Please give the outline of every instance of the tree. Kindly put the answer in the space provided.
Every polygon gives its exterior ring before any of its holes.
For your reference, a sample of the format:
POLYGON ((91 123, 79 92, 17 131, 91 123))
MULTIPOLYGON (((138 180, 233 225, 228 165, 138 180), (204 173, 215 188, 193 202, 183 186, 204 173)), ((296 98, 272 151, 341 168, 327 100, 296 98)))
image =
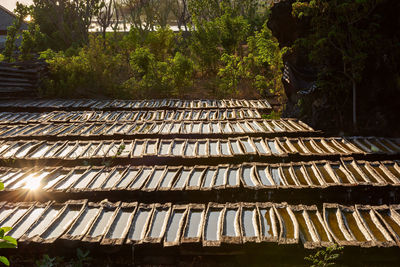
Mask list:
MULTIPOLYGON (((380 46, 380 35, 378 34, 379 22, 380 17, 374 13, 378 5, 385 0, 334 0, 330 1, 320 0, 314 0, 310 1, 298 1, 293 4, 293 15, 301 19, 305 17, 310 18, 311 29, 309 34, 303 38, 298 39, 295 45, 295 49, 305 48, 309 53, 309 60, 320 68, 318 80, 318 85, 321 90, 328 94, 328 98, 335 102, 334 107, 340 107, 344 105, 348 105, 348 100, 351 90, 352 94, 352 106, 353 128, 357 130, 357 114, 356 110, 357 102, 357 88, 363 77, 363 73, 369 56, 375 48, 380 46)), ((338 108, 337 111, 342 112, 343 108, 338 108)))
POLYGON ((156 16, 153 4, 155 3, 151 0, 121 0, 121 2, 124 6, 127 11, 128 15, 128 20, 132 26, 142 32, 147 31, 154 30, 156 26, 156 16))
POLYGON ((173 7, 171 11, 174 15, 177 21, 177 24, 180 31, 182 28, 183 27, 185 31, 188 31, 188 22, 189 24, 191 17, 188 8, 188 1, 190 0, 175 0, 174 3, 173 7))
POLYGON ((45 35, 48 43, 46 48, 50 48, 56 50, 65 50, 72 46, 81 46, 88 42, 89 29, 93 19, 98 13, 101 7, 100 0, 34 0, 32 7, 32 17, 35 23, 39 25, 41 30, 45 35))
POLYGON ((32 23, 31 22, 28 26, 28 30, 26 30, 22 31, 22 37, 21 46, 19 47, 20 53, 20 60, 29 60, 32 58, 32 54, 34 53, 41 52, 45 46, 45 36, 40 30, 40 29, 39 25, 32 23))
POLYGON ((97 18, 97 23, 100 26, 104 42, 105 42, 106 36, 106 32, 107 28, 111 26, 114 13, 116 11, 115 6, 115 0, 109 0, 107 4, 106 0, 101 0, 100 5, 100 9, 97 18))
POLYGON ((254 85, 262 95, 271 94, 282 96, 283 88, 281 81, 283 64, 282 55, 285 49, 280 50, 278 41, 273 36, 266 22, 260 31, 257 31, 247 39, 248 49, 248 54, 244 59, 247 66, 249 75, 253 80, 254 85))
POLYGON ((25 18, 27 17, 30 11, 30 8, 18 2, 17 1, 16 6, 14 12, 17 18, 14 20, 13 25, 8 27, 7 30, 7 37, 5 45, 4 53, 4 57, 5 61, 9 62, 13 60, 13 54, 15 50, 16 52, 16 47, 15 43, 18 38, 19 38, 21 30, 21 28, 25 18))

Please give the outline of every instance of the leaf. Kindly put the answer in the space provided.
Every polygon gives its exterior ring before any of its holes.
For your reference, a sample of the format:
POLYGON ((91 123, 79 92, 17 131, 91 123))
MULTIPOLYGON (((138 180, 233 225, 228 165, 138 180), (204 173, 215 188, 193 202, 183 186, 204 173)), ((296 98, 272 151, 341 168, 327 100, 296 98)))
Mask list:
POLYGON ((11 244, 6 241, 2 241, 1 243, 0 241, 0 248, 14 248, 17 247, 13 244, 11 244))
POLYGON ((4 183, 0 182, 0 191, 4 190, 4 183))
POLYGON ((0 230, 1 228, 4 232, 5 233, 6 233, 12 230, 12 227, 1 227, 0 230))
POLYGON ((17 246, 17 242, 16 239, 10 236, 6 236, 2 239, 10 243, 11 244, 15 245, 16 246, 17 246))
POLYGON ((10 266, 10 263, 6 257, 2 256, 0 256, 0 262, 6 265, 6 266, 10 266))

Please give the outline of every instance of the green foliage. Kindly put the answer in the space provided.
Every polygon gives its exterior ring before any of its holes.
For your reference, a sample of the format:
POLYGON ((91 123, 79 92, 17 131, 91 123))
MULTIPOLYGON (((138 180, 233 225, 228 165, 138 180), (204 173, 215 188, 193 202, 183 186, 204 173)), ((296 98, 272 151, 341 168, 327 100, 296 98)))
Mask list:
POLYGON ((193 62, 178 52, 177 52, 173 58, 169 57, 166 61, 157 60, 156 55, 151 52, 149 48, 141 47, 135 50, 131 55, 130 63, 133 73, 133 77, 128 80, 124 85, 127 90, 132 89, 135 96, 145 97, 148 96, 164 96, 173 95, 177 96, 184 93, 184 89, 192 84, 193 68, 193 62))
POLYGON ((339 247, 337 244, 331 245, 333 246, 328 247, 324 250, 320 250, 316 252, 316 254, 305 257, 305 260, 310 262, 310 267, 325 267, 335 265, 335 261, 339 258, 340 254, 340 253, 343 249, 343 247, 339 247))
POLYGON ((172 55, 175 48, 175 41, 177 37, 171 29, 167 27, 163 28, 159 27, 157 30, 148 33, 144 42, 144 46, 149 47, 150 51, 155 55, 158 60, 165 60, 171 55, 172 55))
POLYGON ((46 43, 46 47, 43 49, 50 48, 57 51, 61 50, 65 50, 72 46, 81 46, 88 43, 89 37, 88 30, 93 18, 97 15, 101 7, 100 0, 76 0, 72 1, 68 0, 51 1, 43 0, 34 0, 31 9, 31 14, 34 21, 40 28, 45 37, 46 43))
POLYGON ((254 33, 254 35, 248 38, 249 53, 245 60, 247 63, 249 73, 252 77, 253 84, 262 95, 268 94, 277 94, 275 95, 283 94, 283 87, 281 83, 282 74, 281 70, 283 67, 282 55, 286 49, 280 50, 278 41, 273 37, 271 32, 265 23, 261 30, 254 33))
POLYGON ((169 16, 171 12, 171 7, 175 1, 173 0, 162 0, 164 1, 156 0, 139 1, 135 0, 121 0, 123 7, 127 14, 127 18, 133 28, 137 30, 142 33, 145 33, 149 31, 153 31, 159 26, 163 28, 167 26, 169 16))
POLYGON ((292 5, 293 15, 300 19, 308 19, 312 27, 306 36, 297 40, 293 47, 293 51, 298 54, 308 55, 308 60, 318 68, 317 90, 328 99, 327 106, 332 107, 332 112, 342 118, 345 112, 353 105, 353 126, 356 126, 355 101, 357 88, 365 78, 364 73, 367 64, 367 60, 377 54, 376 58, 393 54, 394 48, 391 40, 384 39, 379 35, 382 17, 375 12, 379 4, 384 3, 386 0, 334 0, 330 1, 320 0, 312 1, 297 1, 292 5))
POLYGON ((15 45, 16 40, 20 37, 20 33, 22 25, 24 21, 24 20, 29 13, 30 12, 30 8, 24 5, 17 2, 16 7, 14 11, 16 18, 13 23, 13 25, 9 26, 7 29, 7 37, 5 45, 4 53, 4 57, 7 62, 13 61, 14 60, 13 56, 14 52, 16 49, 16 43, 15 45))
POLYGON ((220 2, 219 0, 200 0, 192 1, 194 0, 190 1, 189 2, 189 6, 188 4, 189 11, 192 16, 192 18, 195 18, 200 24, 209 21, 213 20, 218 17, 222 15, 223 13, 221 9, 220 2))
MULTIPOLYGON (((10 227, 1 227, 0 230, 0 249, 5 248, 16 248, 17 246, 17 240, 10 236, 8 236, 5 234, 13 229, 10 227)), ((9 260, 5 257, 4 256, 0 256, 0 262, 7 266, 11 265, 10 264, 9 260)), ((0 191, 4 190, 4 185, 1 181, 0 184, 0 191)))
POLYGON ((241 44, 245 41, 249 34, 250 26, 247 20, 240 16, 235 16, 231 8, 227 7, 224 10, 224 14, 220 17, 216 19, 215 23, 220 35, 219 34, 221 44, 225 51, 232 53, 237 53, 241 48, 241 44))
POLYGON ((220 8, 221 15, 212 20, 208 21, 199 20, 195 15, 193 19, 195 31, 192 32, 192 36, 189 47, 192 54, 196 60, 196 62, 203 71, 215 72, 222 53, 227 53, 234 54, 242 52, 242 45, 248 36, 249 34, 250 26, 246 19, 241 16, 235 16, 233 10, 229 6, 221 5, 220 8))
POLYGON ((233 16, 237 17, 241 16, 247 20, 251 26, 251 30, 255 30, 262 25, 267 18, 268 13, 267 10, 267 1, 241 0, 231 0, 227 1, 215 0, 191 0, 188 7, 191 15, 201 24, 215 19, 222 16, 225 12, 227 8, 230 9, 233 16))
POLYGON ((214 73, 217 68, 217 64, 220 57, 220 52, 219 48, 220 42, 220 36, 218 28, 215 26, 215 22, 211 21, 208 21, 201 23, 195 18, 193 18, 196 30, 192 32, 192 36, 189 45, 190 50, 194 60, 203 72, 214 73))
POLYGON ((262 114, 262 118, 265 119, 275 119, 273 120, 280 119, 282 115, 282 114, 283 113, 279 112, 273 110, 270 114, 262 114))
POLYGON ((166 73, 167 63, 162 61, 158 61, 155 56, 150 50, 149 48, 140 47, 135 50, 131 55, 130 61, 130 65, 133 72, 133 77, 128 80, 124 85, 127 90, 132 89, 135 95, 140 97, 144 97, 148 94, 149 95, 166 95, 168 90, 165 78, 163 74, 166 73))
POLYGON ((185 89, 189 89, 193 85, 194 65, 193 61, 185 56, 179 52, 177 52, 174 57, 174 58, 169 61, 169 67, 167 71, 167 76, 171 83, 171 87, 172 95, 176 97, 182 97, 185 93, 185 89))
POLYGON ((241 78, 244 78, 244 71, 245 73, 243 62, 239 56, 233 55, 228 54, 224 53, 221 58, 221 61, 225 64, 218 70, 218 77, 220 78, 220 82, 218 90, 218 94, 222 97, 225 95, 238 95, 238 86, 241 78))
MULTIPOLYGON (((55 48, 41 52, 40 57, 49 63, 50 74, 40 88, 44 96, 75 97, 97 95, 124 98, 139 98, 183 96, 193 90, 192 86, 203 86, 195 81, 198 80, 219 96, 227 97, 240 94, 243 87, 252 86, 263 94, 279 92, 281 60, 279 47, 265 24, 258 32, 253 32, 256 18, 260 18, 266 15, 259 4, 248 0, 243 1, 242 5, 237 1, 202 0, 198 2, 189 0, 190 8, 194 8, 192 33, 185 40, 180 33, 174 33, 168 26, 160 27, 141 28, 134 25, 127 34, 108 33, 104 36, 90 36, 88 42, 69 42, 69 48, 58 51, 62 46, 46 45, 55 48)), ((33 10, 37 17, 42 19, 38 24, 41 28, 30 29, 26 34, 26 40, 21 48, 22 54, 27 55, 36 50, 35 46, 42 40, 50 44, 57 40, 63 42, 61 37, 49 36, 49 24, 40 16, 49 11, 62 12, 42 0, 35 0, 33 10)), ((146 12, 147 4, 126 0, 126 5, 130 4, 130 12, 146 12)), ((78 12, 76 7, 66 5, 68 12, 78 12)), ((72 21, 79 21, 78 14, 68 18, 72 21)), ((131 19, 147 19, 132 17, 136 14, 131 14, 131 19)), ((55 35, 60 34, 53 28, 55 35)))
POLYGON ((78 50, 78 55, 67 56, 65 52, 56 52, 49 50, 42 52, 40 57, 46 60, 49 64, 50 72, 49 76, 42 86, 41 91, 43 95, 52 96, 72 96, 87 95, 99 93, 117 97, 123 97, 123 92, 119 89, 119 84, 124 80, 127 75, 126 65, 123 64, 122 55, 117 53, 113 53, 110 49, 104 48, 102 38, 92 36, 88 45, 78 50))
POLYGON ((49 267, 64 266, 77 267, 90 266, 92 259, 89 255, 90 253, 90 250, 84 251, 79 248, 77 248, 76 253, 76 258, 73 258, 68 261, 65 261, 63 257, 51 257, 47 254, 43 254, 42 259, 36 261, 36 266, 41 267, 49 267))
POLYGON ((61 261, 62 263, 63 259, 58 257, 51 257, 47 254, 44 254, 41 260, 36 260, 36 266, 41 267, 52 267, 57 266, 61 261))
POLYGON ((90 263, 92 259, 93 258, 89 257, 90 252, 89 250, 85 251, 84 251, 79 248, 77 248, 77 258, 76 260, 72 262, 72 266, 75 267, 82 267, 90 263))
POLYGON ((0 256, 0 262, 7 266, 10 266, 10 262, 9 261, 6 257, 2 256, 0 256))
POLYGON ((19 49, 21 53, 20 58, 20 60, 30 60, 32 57, 32 53, 34 53, 41 52, 43 48, 45 45, 45 36, 40 30, 40 29, 39 25, 35 24, 29 24, 28 28, 29 29, 22 32, 22 40, 21 45, 19 49))

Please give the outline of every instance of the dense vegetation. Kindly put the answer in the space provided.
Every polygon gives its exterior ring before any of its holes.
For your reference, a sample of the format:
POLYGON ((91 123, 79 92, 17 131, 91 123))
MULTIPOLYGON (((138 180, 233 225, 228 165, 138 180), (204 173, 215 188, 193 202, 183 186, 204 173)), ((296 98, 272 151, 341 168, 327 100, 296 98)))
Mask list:
POLYGON ((301 33, 294 41, 290 51, 296 58, 299 65, 313 66, 317 74, 316 85, 316 91, 299 99, 298 105, 302 116, 314 117, 314 125, 320 128, 333 128, 344 131, 352 130, 377 134, 382 134, 383 129, 391 129, 390 134, 396 134, 396 128, 391 128, 392 124, 398 120, 397 116, 400 87, 400 36, 398 15, 400 11, 399 1, 385 0, 335 0, 329 1, 321 0, 303 1, 297 0, 292 5, 292 16, 307 29, 301 33))
POLYGON ((280 95, 283 89, 280 82, 282 65, 280 48, 266 25, 268 10, 264 4, 251 0, 241 1, 237 0, 227 1, 212 0, 192 1, 102 1, 98 0, 84 1, 53 1, 35 0, 33 5, 29 7, 18 5, 16 12, 21 19, 30 14, 33 20, 28 29, 21 34, 23 38, 19 53, 14 53, 15 48, 6 49, 6 60, 20 59, 27 60, 37 53, 49 63, 49 75, 40 88, 44 96, 80 97, 104 96, 123 98, 181 97, 209 96, 214 97, 255 97, 259 95, 280 95), (94 18, 101 27, 101 34, 89 33, 89 27, 94 18), (131 27, 128 33, 117 32, 118 20, 123 15, 124 27, 131 27), (175 32, 168 26, 168 21, 177 21, 180 28, 188 31, 175 32), (105 31, 111 27, 113 32, 105 31))
POLYGON ((286 108, 286 115, 299 117, 318 129, 343 131, 386 128, 396 120, 396 105, 400 89, 400 39, 398 14, 400 10, 400 0, 283 0, 278 2, 249 0, 146 0, 35 0, 31 7, 18 5, 16 11, 19 18, 10 29, 5 51, 1 57, 8 61, 19 60, 28 60, 38 55, 49 63, 49 75, 40 88, 43 96, 143 98, 164 97, 276 97, 284 103, 282 76, 283 62, 312 71, 315 75, 313 82, 313 91, 302 95, 297 92, 306 88, 297 88, 290 98, 286 108), (22 19, 29 15, 32 19, 29 29, 21 32, 20 28, 22 19), (22 34, 22 44, 17 51, 14 42, 22 34), (95 20, 99 30, 95 33, 89 31, 95 20), (169 26, 171 22, 180 30, 173 32, 169 26), (282 6, 288 6, 285 14, 281 14, 282 6))

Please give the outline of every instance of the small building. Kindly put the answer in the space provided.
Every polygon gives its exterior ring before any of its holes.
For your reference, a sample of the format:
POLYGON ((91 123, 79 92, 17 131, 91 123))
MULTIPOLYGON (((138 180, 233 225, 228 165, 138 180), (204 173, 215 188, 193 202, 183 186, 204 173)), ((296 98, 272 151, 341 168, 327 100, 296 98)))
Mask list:
MULTIPOLYGON (((7 35, 7 28, 12 25, 15 19, 16 19, 16 15, 12 12, 6 8, 1 5, 0 6, 0 49, 4 49, 7 35)), ((23 29, 27 29, 28 25, 24 22, 22 26, 23 29)), ((17 40, 17 44, 19 43, 17 40)))

